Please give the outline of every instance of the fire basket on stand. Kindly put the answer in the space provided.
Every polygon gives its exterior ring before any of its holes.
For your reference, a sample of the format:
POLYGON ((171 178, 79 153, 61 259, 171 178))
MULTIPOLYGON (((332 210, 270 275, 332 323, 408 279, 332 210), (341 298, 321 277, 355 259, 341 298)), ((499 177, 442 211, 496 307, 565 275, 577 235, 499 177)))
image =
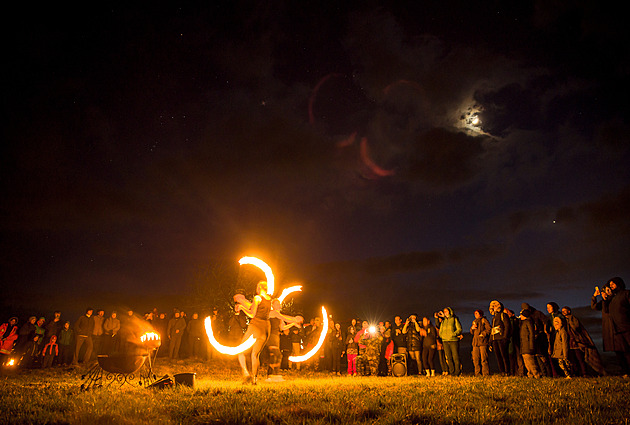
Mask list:
POLYGON ((86 374, 82 376, 83 382, 81 386, 82 391, 94 388, 98 388, 116 383, 121 386, 127 383, 131 384, 137 377, 139 386, 147 387, 153 383, 156 379, 153 369, 153 365, 157 356, 157 352, 161 344, 161 339, 159 334, 152 332, 146 332, 136 341, 125 345, 126 349, 122 352, 114 352, 110 354, 97 355, 98 363, 91 368, 86 374))

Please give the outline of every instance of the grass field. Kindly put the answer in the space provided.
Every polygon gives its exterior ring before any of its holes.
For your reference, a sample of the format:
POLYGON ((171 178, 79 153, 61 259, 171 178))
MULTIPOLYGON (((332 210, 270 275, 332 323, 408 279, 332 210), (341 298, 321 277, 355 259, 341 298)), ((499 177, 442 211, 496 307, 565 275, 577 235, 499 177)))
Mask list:
POLYGON ((216 360, 206 363, 183 361, 172 363, 159 359, 155 368, 158 375, 196 372, 196 388, 178 387, 156 390, 126 384, 121 387, 114 385, 89 391, 80 391, 82 368, 71 370, 63 369, 31 370, 1 375, 0 380, 0 424, 110 424, 295 424, 312 423, 445 424, 628 424, 630 420, 630 380, 619 377, 533 380, 525 378, 495 377, 481 378, 469 377, 341 377, 315 373, 287 373, 284 382, 265 382, 263 378, 256 386, 242 385, 235 360, 216 360))

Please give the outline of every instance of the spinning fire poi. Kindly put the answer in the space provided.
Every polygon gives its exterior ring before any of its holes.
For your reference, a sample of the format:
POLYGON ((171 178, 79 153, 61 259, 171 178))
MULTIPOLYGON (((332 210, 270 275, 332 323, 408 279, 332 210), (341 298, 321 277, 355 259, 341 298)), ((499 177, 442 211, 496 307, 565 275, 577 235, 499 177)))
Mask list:
MULTIPOLYGON (((240 345, 234 347, 226 346, 219 343, 214 336, 211 324, 211 318, 207 317, 204 322, 209 341, 214 348, 221 353, 231 355, 237 355, 243 373, 244 383, 256 383, 256 377, 259 365, 259 355, 267 342, 271 333, 271 327, 270 318, 277 319, 282 323, 299 324, 303 323, 303 318, 299 316, 288 316, 280 313, 280 307, 285 298, 292 293, 300 291, 302 287, 298 285, 287 288, 281 293, 280 297, 273 299, 274 285, 274 276, 270 267, 263 261, 255 257, 244 257, 238 262, 242 265, 247 264, 256 266, 264 272, 267 280, 258 282, 256 290, 256 295, 251 303, 241 294, 233 295, 236 303, 235 310, 244 312, 251 319, 247 330, 240 345), (247 370, 244 352, 251 348, 251 355, 252 369, 251 373, 247 370)), ((309 352, 299 356, 290 356, 289 361, 296 363, 306 361, 320 349, 324 341, 328 324, 328 317, 325 307, 322 306, 323 326, 318 342, 309 352)), ((272 349, 272 356, 278 355, 272 349)))

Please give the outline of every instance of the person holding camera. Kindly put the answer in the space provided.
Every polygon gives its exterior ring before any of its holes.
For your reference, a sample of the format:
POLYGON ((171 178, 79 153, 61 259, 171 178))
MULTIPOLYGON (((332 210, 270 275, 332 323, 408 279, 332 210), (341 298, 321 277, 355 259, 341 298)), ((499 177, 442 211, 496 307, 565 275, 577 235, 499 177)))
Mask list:
POLYGON ((402 332, 406 335, 408 352, 412 362, 415 361, 417 365, 417 373, 421 374, 423 369, 421 356, 422 348, 422 337, 420 333, 421 328, 417 320, 417 314, 412 314, 406 319, 402 332))

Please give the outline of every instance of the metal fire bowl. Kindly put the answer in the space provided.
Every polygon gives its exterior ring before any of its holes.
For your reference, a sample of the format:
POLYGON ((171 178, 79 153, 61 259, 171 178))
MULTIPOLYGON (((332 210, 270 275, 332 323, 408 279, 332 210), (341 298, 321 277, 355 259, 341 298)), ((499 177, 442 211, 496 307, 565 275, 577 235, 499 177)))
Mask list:
POLYGON ((136 355, 115 355, 111 356, 107 355, 98 355, 97 358, 99 364, 102 369, 108 372, 118 374, 125 374, 123 375, 134 373, 142 367, 148 355, 146 354, 140 354, 136 355))

